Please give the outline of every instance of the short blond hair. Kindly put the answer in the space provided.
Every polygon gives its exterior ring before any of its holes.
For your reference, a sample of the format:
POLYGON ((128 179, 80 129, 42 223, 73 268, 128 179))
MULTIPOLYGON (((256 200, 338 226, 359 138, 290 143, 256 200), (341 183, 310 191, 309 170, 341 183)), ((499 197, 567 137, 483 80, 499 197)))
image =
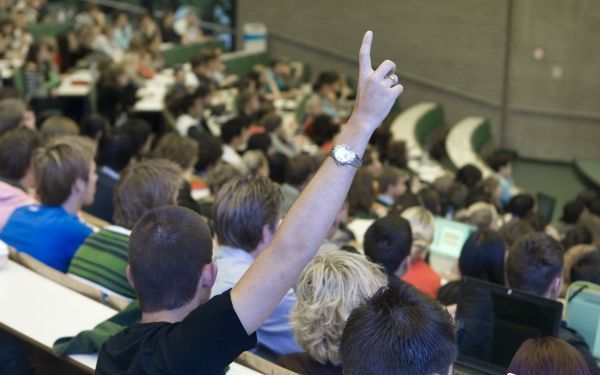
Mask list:
POLYGON ((65 203, 71 194, 73 185, 79 178, 87 182, 89 178, 90 169, 96 152, 96 144, 90 139, 79 136, 64 136, 53 138, 44 146, 35 150, 32 159, 32 164, 37 191, 42 204, 50 206, 59 206, 65 203))
POLYGON ((429 248, 434 239, 435 225, 435 218, 426 208, 419 206, 415 206, 407 209, 402 212, 401 216, 409 221, 413 236, 413 241, 411 249, 411 255, 423 255, 429 248))
POLYGON ((381 267, 370 261, 363 255, 336 250, 327 254, 317 256, 304 270, 300 276, 296 292, 297 301, 290 315, 290 321, 293 328, 295 337, 298 342, 311 358, 323 364, 330 363, 336 366, 340 364, 339 350, 343 329, 352 310, 387 284, 387 277, 381 267))

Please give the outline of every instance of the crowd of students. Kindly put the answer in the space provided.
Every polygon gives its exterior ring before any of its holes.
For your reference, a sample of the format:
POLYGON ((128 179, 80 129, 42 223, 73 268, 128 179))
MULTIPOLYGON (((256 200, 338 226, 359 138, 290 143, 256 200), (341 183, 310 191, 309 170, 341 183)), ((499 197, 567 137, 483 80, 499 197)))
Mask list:
MULTIPOLYGON (((462 248, 455 276, 467 276, 553 299, 561 297, 569 283, 582 280, 600 284, 600 196, 586 191, 565 205, 559 223, 549 223, 537 212, 534 198, 513 184, 510 155, 495 153, 489 162, 495 174, 485 179, 476 166, 468 165, 425 186, 407 167, 405 145, 392 139, 382 123, 402 89, 394 75, 395 65, 387 59, 374 71, 370 60, 371 32, 365 35, 359 57, 358 87, 355 95, 343 74, 333 71, 320 74, 308 95, 300 90, 302 66, 280 59, 240 77, 226 74, 219 50, 204 51, 190 63, 197 82, 191 87, 180 71, 164 102, 175 119, 170 129, 161 131, 131 111, 138 85, 163 66, 156 48, 162 42, 185 43, 205 40, 194 11, 179 19, 169 11, 161 23, 145 15, 134 26, 126 13, 108 14, 91 5, 75 17, 75 28, 55 41, 45 39, 26 44, 25 75, 27 84, 21 96, 4 87, 0 104, 0 240, 70 276, 128 300, 140 301, 142 321, 121 331, 102 345, 97 373, 219 373, 244 350, 251 350, 300 374, 447 374, 459 354, 452 306, 458 302, 460 283, 437 273, 428 262, 437 217, 442 216, 476 227, 462 248), (81 120, 47 113, 46 109, 64 110, 64 103, 52 101, 53 74, 96 60, 101 55, 98 111, 81 120), (238 88, 237 107, 214 135, 206 113, 221 114, 223 109, 214 103, 223 88, 238 88), (287 124, 272 103, 278 98, 302 99, 305 105, 299 124, 287 124), (343 144, 362 159, 361 167, 347 165, 329 150, 343 144), (357 238, 348 225, 352 219, 373 220, 362 238, 357 238), (109 223, 100 229, 82 220, 82 210, 109 223)), ((517 374, 600 374, 586 342, 564 323, 559 338, 528 339, 516 354, 508 370, 517 374)), ((28 373, 27 360, 9 350, 0 361, 28 373)), ((26 23, 12 32, 1 32, 5 39, 26 34, 26 23)), ((27 9, 34 4, 43 9, 44 1, 25 1, 27 9)))

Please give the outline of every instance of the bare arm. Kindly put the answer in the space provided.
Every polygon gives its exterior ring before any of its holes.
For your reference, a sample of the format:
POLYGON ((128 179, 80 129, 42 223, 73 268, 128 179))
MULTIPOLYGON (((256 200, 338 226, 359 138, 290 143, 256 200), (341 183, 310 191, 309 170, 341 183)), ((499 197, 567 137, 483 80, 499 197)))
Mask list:
MULTIPOLYGON (((260 255, 231 292, 232 303, 239 318, 248 333, 256 331, 275 308, 285 294, 290 289, 302 270, 316 253, 333 222, 345 198, 356 171, 353 166, 338 166, 329 156, 292 207, 276 234, 270 246, 260 255)), ((357 102, 354 112, 337 139, 337 144, 348 144, 359 156, 363 154, 369 139, 374 131, 389 112, 395 100, 401 93, 403 89, 401 85, 392 86, 392 80, 385 78, 394 72, 396 65, 387 59, 374 72, 371 66, 370 51, 373 33, 367 32, 364 37, 359 56, 359 77, 357 102)))

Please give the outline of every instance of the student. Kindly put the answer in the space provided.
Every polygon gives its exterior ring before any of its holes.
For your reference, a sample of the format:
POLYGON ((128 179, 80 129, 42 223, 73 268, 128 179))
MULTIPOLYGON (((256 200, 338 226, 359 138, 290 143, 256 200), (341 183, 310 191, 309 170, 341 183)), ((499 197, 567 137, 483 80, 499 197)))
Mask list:
POLYGON ((408 180, 408 176, 405 172, 398 168, 392 167, 384 167, 378 178, 379 188, 379 194, 377 197, 377 202, 388 208, 393 207, 396 199, 406 193, 408 189, 407 184, 408 180))
POLYGON ((402 217, 408 220, 410 224, 413 238, 410 259, 410 265, 406 273, 402 276, 402 280, 412 285, 422 292, 435 299, 441 286, 441 278, 429 265, 425 260, 434 237, 435 227, 435 218, 428 210, 423 207, 412 207, 402 212, 402 217))
POLYGON ((14 211, 0 234, 0 239, 17 250, 28 254, 49 266, 63 272, 67 271, 72 256, 88 235, 92 234, 92 229, 82 222, 77 216, 82 207, 93 202, 97 177, 94 159, 95 145, 91 140, 81 137, 58 137, 43 147, 37 149, 33 154, 32 163, 37 191, 41 204, 25 206, 14 211))
MULTIPOLYGON (((278 186, 266 178, 249 176, 230 182, 221 189, 215 200, 213 208, 213 218, 215 225, 215 230, 220 247, 214 256, 214 260, 219 270, 212 292, 213 296, 221 293, 234 286, 255 260, 270 244, 274 236, 280 217, 282 197, 278 186)), ((288 316, 296 301, 295 292, 290 288, 273 313, 257 331, 258 344, 260 349, 266 349, 278 355, 302 351, 294 339, 288 316)))
MULTIPOLYGON (((558 241, 543 233, 534 233, 518 239, 511 249, 506 260, 506 280, 509 287, 527 292, 544 298, 557 299, 560 294, 562 285, 563 255, 564 251, 562 246, 558 241)), ((563 321, 558 337, 570 344, 581 353, 590 368, 592 374, 599 374, 600 370, 583 338, 574 331, 568 328, 563 321)))
MULTIPOLYGON (((344 200, 355 171, 342 157, 339 146, 332 157, 327 159, 301 195, 281 225, 270 244, 252 264, 233 288, 208 300, 216 277, 216 269, 212 260, 212 242, 208 227, 200 216, 187 209, 170 207, 156 209, 145 215, 135 226, 130 237, 128 278, 135 287, 142 309, 142 323, 125 329, 105 343, 101 349, 96 370, 99 375, 128 372, 135 373, 154 373, 175 371, 189 373, 222 374, 226 366, 245 350, 251 349, 256 343, 255 333, 295 283, 300 273, 316 253, 344 200)), ((347 145, 359 157, 363 154, 369 138, 387 114, 402 90, 395 75, 385 78, 395 70, 395 65, 387 59, 374 72, 371 67, 370 52, 372 33, 365 34, 359 60, 360 68, 358 99, 353 114, 338 139, 339 145, 347 145)))
POLYGON ((448 312, 439 304, 409 285, 391 286, 381 290, 354 310, 351 314, 344 329, 340 350, 345 375, 376 375, 380 374, 441 375, 450 374, 457 355, 456 333, 453 321, 448 312))
POLYGON ((382 205, 377 203, 375 199, 376 186, 376 182, 375 178, 369 170, 363 167, 361 167, 358 171, 353 181, 348 194, 349 210, 350 216, 362 219, 374 219, 380 216, 385 216, 387 209, 382 205))
POLYGON ((246 143, 247 137, 247 128, 249 124, 243 117, 236 117, 224 123, 221 129, 221 136, 223 143, 223 151, 222 158, 223 162, 231 165, 243 174, 247 173, 247 168, 237 150, 246 143))
POLYGON ((500 202, 502 207, 506 206, 511 199, 515 194, 515 190, 514 180, 512 174, 512 158, 508 155, 501 153, 496 153, 488 163, 495 173, 495 177, 500 181, 500 202))
POLYGON ((159 159, 142 161, 126 168, 116 185, 114 198, 115 204, 114 223, 89 236, 78 249, 70 263, 67 273, 74 275, 98 286, 107 292, 131 299, 136 297, 133 287, 128 283, 125 273, 128 255, 127 250, 129 237, 133 226, 144 214, 157 207, 176 204, 179 189, 183 180, 183 171, 175 164, 166 160, 159 159))
POLYGON ((36 203, 35 199, 26 191, 34 186, 34 179, 31 161, 34 150, 42 144, 41 137, 35 131, 24 128, 18 128, 9 131, 0 136, 0 231, 3 229, 8 219, 17 208, 36 203))
POLYGON ((286 355, 279 358, 279 364, 299 374, 314 375, 342 375, 342 369, 339 351, 343 328, 352 310, 382 287, 387 285, 387 277, 381 268, 369 261, 363 255, 337 250, 324 255, 318 255, 305 269, 300 276, 296 290, 297 300, 290 317, 295 336, 305 352, 286 355))
POLYGON ((45 143, 47 142, 52 138, 60 136, 78 136, 80 131, 79 127, 75 121, 68 117, 64 116, 60 116, 51 116, 44 120, 40 128, 40 133, 45 143))
POLYGON ((11 98, 8 98, 0 100, 0 135, 12 129, 22 127, 26 127, 31 129, 35 129, 35 117, 32 112, 28 112, 25 104, 22 99, 11 98))
MULTIPOLYGON (((506 255, 506 245, 501 235, 494 231, 487 229, 480 229, 473 233, 464 244, 461 251, 458 262, 458 268, 461 276, 471 277, 501 285, 505 285, 504 276, 504 262, 506 255)), ((437 299, 445 305, 452 305, 458 303, 460 290, 460 281, 456 280, 445 284, 439 291, 437 299)))
POLYGON ((413 238, 410 223, 405 219, 395 214, 391 214, 375 220, 365 233, 363 243, 365 254, 372 262, 382 265, 387 272, 390 285, 400 283, 400 279, 408 270, 410 263, 410 254, 413 238))
POLYGON ((114 210, 113 199, 115 187, 120 177, 121 171, 131 164, 135 151, 134 142, 131 136, 121 128, 119 129, 113 129, 100 140, 98 158, 99 169, 97 186, 93 203, 84 209, 84 211, 105 221, 112 222, 114 210))
POLYGON ((532 338, 525 341, 523 343, 515 354, 509 366, 508 371, 509 375, 537 375, 541 374, 548 375, 590 375, 591 373, 584 359, 580 353, 571 346, 561 340, 551 337, 542 337, 538 338, 532 338))
POLYGON ((51 90, 60 84, 60 78, 58 74, 58 70, 53 61, 53 55, 55 52, 55 46, 52 40, 46 39, 35 42, 31 45, 26 56, 23 69, 24 89, 23 95, 31 104, 36 109, 36 113, 40 113, 41 110, 49 109, 57 104, 52 98, 53 94, 51 90))
POLYGON ((181 113, 177 118, 175 126, 180 135, 185 136, 192 136, 196 139, 197 134, 206 130, 202 116, 209 93, 208 89, 204 87, 199 87, 195 92, 185 95, 181 100, 181 113))
POLYGON ((284 213, 288 212, 292 205, 295 201, 314 173, 316 169, 316 164, 313 158, 305 154, 300 154, 293 157, 288 161, 286 171, 285 183, 281 185, 281 191, 283 195, 283 201, 282 210, 284 213))
POLYGON ((571 269, 570 274, 570 282, 585 281, 600 285, 600 251, 592 251, 580 257, 575 263, 571 269))

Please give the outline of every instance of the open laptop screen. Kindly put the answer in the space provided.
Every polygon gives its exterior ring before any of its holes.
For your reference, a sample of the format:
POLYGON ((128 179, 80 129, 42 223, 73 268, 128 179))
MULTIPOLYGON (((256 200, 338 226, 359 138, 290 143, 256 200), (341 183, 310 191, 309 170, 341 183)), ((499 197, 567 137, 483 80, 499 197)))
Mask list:
POLYGON ((480 365, 484 364, 491 370, 506 369, 515 353, 522 343, 529 338, 545 336, 558 336, 562 315, 562 306, 559 302, 517 291, 495 284, 469 278, 463 278, 461 282, 461 293, 457 311, 459 351, 459 359, 464 363, 471 361, 480 365))
POLYGON ((456 259, 460 256, 461 251, 464 244, 468 238, 475 229, 473 226, 437 217, 435 223, 434 239, 430 248, 433 254, 449 258, 456 259))

